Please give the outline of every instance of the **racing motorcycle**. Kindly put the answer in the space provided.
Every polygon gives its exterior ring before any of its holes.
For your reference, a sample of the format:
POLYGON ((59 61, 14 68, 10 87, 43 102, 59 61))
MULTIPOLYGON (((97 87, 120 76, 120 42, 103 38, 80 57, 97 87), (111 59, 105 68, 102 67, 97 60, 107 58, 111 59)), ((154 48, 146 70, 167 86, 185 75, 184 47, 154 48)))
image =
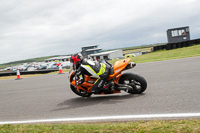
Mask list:
MULTIPOLYGON (((147 87, 147 83, 145 79, 141 76, 137 74, 133 73, 121 73, 124 71, 135 67, 137 65, 133 62, 130 62, 130 58, 129 58, 127 59, 126 59, 115 62, 114 66, 111 68, 111 72, 107 81, 104 85, 102 89, 98 91, 99 92, 94 94, 98 94, 102 95, 107 94, 111 94, 120 93, 121 91, 125 91, 128 93, 135 94, 139 94, 143 93, 146 89, 147 87)), ((86 75, 84 76, 85 80, 81 85, 77 86, 76 84, 76 80, 78 80, 76 77, 76 71, 72 70, 70 73, 69 79, 71 90, 76 94, 83 97, 89 97, 93 94, 90 90, 95 82, 98 78, 87 76, 86 75)))

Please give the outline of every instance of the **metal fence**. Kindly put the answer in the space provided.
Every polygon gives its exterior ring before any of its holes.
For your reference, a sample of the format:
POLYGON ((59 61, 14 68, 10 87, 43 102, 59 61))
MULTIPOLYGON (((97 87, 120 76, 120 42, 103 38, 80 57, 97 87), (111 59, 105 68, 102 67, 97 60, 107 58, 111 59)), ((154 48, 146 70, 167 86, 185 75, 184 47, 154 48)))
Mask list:
POLYGON ((164 50, 169 50, 179 48, 191 46, 195 45, 200 44, 200 39, 197 39, 193 40, 186 41, 174 43, 168 43, 165 45, 155 46, 153 47, 153 51, 164 50))

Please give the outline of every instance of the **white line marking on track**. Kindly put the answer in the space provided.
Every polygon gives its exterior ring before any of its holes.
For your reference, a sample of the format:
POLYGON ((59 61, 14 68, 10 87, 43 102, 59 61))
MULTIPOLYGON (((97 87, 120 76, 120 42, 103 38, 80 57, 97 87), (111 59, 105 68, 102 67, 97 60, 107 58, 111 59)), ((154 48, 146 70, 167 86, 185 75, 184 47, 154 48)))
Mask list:
POLYGON ((136 115, 129 115, 115 116, 111 116, 95 117, 90 117, 74 118, 70 118, 54 119, 49 119, 33 120, 17 121, 10 121, 0 122, 0 125, 7 124, 21 124, 34 123, 38 123, 55 122, 67 122, 84 121, 90 121, 107 120, 115 120, 132 119, 141 119, 158 118, 178 118, 195 117, 200 117, 200 113, 179 113, 175 114, 152 114, 136 115))

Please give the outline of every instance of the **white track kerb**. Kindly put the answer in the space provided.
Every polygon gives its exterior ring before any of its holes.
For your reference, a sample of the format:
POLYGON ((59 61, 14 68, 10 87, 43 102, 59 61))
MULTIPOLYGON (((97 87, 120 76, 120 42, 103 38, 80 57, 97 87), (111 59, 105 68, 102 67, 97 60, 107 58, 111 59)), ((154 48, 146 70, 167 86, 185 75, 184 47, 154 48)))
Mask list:
POLYGON ((181 118, 196 117, 200 117, 200 113, 179 113, 175 114, 154 114, 138 115, 131 115, 115 116, 111 116, 95 117, 90 117, 74 118, 69 118, 53 119, 49 119, 33 120, 17 121, 10 121, 0 122, 0 125, 7 124, 23 124, 38 123, 57 122, 73 122, 94 121, 98 121, 115 120, 126 120, 130 119, 133 120, 147 119, 164 118, 181 118))

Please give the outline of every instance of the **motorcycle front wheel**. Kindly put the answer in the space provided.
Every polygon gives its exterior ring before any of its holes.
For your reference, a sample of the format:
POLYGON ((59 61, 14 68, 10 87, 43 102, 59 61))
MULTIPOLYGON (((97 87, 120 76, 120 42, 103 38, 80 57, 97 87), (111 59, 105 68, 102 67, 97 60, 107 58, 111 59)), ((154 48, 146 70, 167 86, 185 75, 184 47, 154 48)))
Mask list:
POLYGON ((141 76, 133 73, 126 73, 124 74, 123 74, 119 81, 119 84, 126 84, 132 87, 133 88, 132 90, 128 90, 128 93, 135 94, 139 94, 143 93, 146 89, 147 87, 147 83, 145 79, 143 79, 145 78, 141 76))
MULTIPOLYGON (((80 90, 78 91, 76 87, 70 84, 70 87, 73 92, 78 95, 84 97, 89 97, 93 94, 82 90, 80 90)), ((73 79, 74 81, 74 76, 76 75, 72 75, 71 78, 71 83, 72 81, 73 79)))
POLYGON ((91 93, 89 93, 85 91, 81 90, 78 91, 77 88, 71 85, 70 86, 71 90, 76 94, 83 97, 89 97, 93 94, 91 93))

